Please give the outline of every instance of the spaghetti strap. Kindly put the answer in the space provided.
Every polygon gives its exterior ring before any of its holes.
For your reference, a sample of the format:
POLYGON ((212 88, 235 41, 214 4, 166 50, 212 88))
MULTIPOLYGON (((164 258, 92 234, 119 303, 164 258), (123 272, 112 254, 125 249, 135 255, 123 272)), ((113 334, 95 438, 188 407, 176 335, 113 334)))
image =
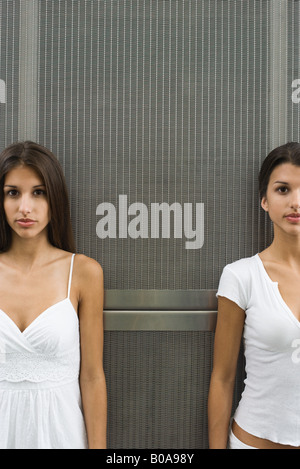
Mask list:
POLYGON ((72 278, 73 266, 74 256, 75 258, 75 253, 72 254, 70 269, 69 275, 68 288, 68 300, 70 297, 71 284, 72 278))

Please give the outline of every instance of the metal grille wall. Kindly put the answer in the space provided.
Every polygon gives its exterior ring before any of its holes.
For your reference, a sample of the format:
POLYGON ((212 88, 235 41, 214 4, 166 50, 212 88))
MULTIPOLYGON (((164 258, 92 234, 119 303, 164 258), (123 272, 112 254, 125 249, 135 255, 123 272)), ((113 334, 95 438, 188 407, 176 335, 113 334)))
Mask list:
POLYGON ((259 208, 257 193, 257 174, 261 161, 271 148, 286 141, 299 139, 299 1, 226 1, 93 0, 36 1, 2 0, 0 4, 1 33, 0 38, 0 138, 1 148, 17 139, 32 138, 49 147, 57 154, 64 167, 71 195, 73 224, 79 251, 99 260, 105 269, 105 289, 215 289, 223 266, 232 260, 252 254, 263 248, 271 237, 271 230, 259 208), (151 211, 153 205, 162 203, 179 206, 179 235, 175 233, 171 213, 170 232, 166 237, 152 225, 151 211), (184 204, 191 204, 193 217, 190 230, 195 229, 196 204, 203 204, 204 219, 200 219, 198 238, 204 238, 198 249, 186 249, 189 234, 184 229, 184 204), (116 213, 116 237, 99 238, 95 230, 101 217, 96 208, 102 203, 110 203, 116 213), (135 224, 134 236, 127 227, 132 220, 135 224), (121 218, 126 227, 118 226, 121 218))
POLYGON ((110 447, 115 448, 198 448, 202 445, 207 447, 207 425, 205 407, 207 401, 206 397, 210 378, 212 347, 212 333, 196 332, 192 333, 174 332, 120 332, 107 332, 106 360, 108 365, 107 378, 110 391, 109 396, 110 405, 109 422, 110 447), (120 400, 120 388, 124 389, 120 400), (120 356, 125 357, 121 362, 120 356))
MULTIPOLYGON (((271 16, 270 2, 250 1, 140 1, 40 1, 38 16, 37 113, 36 138, 58 154, 64 166, 71 193, 73 221, 79 250, 99 260, 105 269, 105 284, 107 289, 216 289, 222 267, 230 260, 254 253, 265 244, 265 231, 257 227, 258 205, 256 177, 261 159, 268 152, 270 109, 268 95, 270 68, 268 26, 271 16), (192 203, 194 228, 196 203, 204 204, 204 245, 197 249, 186 249, 187 237, 175 238, 172 223, 169 238, 152 237, 151 210, 154 203, 179 204, 182 212, 186 203, 192 203), (127 230, 122 236, 119 224, 120 195, 127 196, 126 212, 132 204, 141 203, 149 213, 144 226, 138 226, 139 238, 133 238, 127 230), (96 225, 101 217, 96 215, 97 206, 104 201, 112 204, 116 211, 116 238, 99 239, 96 234, 96 225)), ((125 214, 126 224, 133 220, 133 214, 125 214)))
MULTIPOLYGON (((106 331, 105 364, 106 374, 109 391, 108 445, 112 448, 160 448, 164 449, 179 448, 208 448, 207 421, 207 400, 212 362, 213 333, 201 331, 193 332, 158 332, 106 331)), ((244 377, 243 368, 243 358, 240 354, 233 407, 234 409, 242 391, 241 383, 244 377)))
MULTIPOLYGON (((33 139, 53 150, 63 166, 70 192, 72 217, 78 251, 98 260, 104 268, 106 297, 105 367, 108 381, 109 411, 109 446, 117 447, 207 447, 207 429, 206 402, 212 358, 215 301, 203 305, 203 291, 210 299, 217 287, 220 274, 225 264, 263 249, 272 237, 271 226, 259 206, 257 176, 261 161, 272 148, 289 140, 300 140, 299 2, 287 0, 67 0, 0 0, 0 149, 18 139, 33 139), (161 315, 153 291, 168 294, 159 298, 164 311, 161 315), (157 327, 157 316, 161 316, 167 325, 157 327), (164 204, 166 211, 157 215, 158 204, 164 204), (198 311, 192 293, 199 294, 198 311), (146 308, 156 310, 152 317, 146 308)), ((238 368, 237 396, 242 386, 243 365, 241 361, 238 368)))

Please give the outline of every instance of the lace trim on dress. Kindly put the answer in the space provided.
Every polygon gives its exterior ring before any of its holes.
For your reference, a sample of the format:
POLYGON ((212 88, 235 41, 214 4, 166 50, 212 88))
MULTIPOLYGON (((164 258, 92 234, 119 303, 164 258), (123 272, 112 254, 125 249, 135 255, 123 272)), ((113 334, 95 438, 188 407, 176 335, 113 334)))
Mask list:
POLYGON ((36 382, 36 383, 44 381, 59 381, 67 379, 77 379, 79 376, 79 368, 80 364, 78 347, 60 356, 56 355, 54 356, 42 354, 22 353, 18 352, 8 353, 0 353, 0 381, 18 382, 25 381, 36 382))

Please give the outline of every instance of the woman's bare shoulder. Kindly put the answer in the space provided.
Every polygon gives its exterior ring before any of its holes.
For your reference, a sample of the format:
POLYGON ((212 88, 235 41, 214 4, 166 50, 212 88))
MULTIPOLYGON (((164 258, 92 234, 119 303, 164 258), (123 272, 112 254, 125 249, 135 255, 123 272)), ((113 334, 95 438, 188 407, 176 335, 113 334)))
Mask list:
POLYGON ((86 282, 98 278, 102 278, 103 274, 103 271, 102 267, 98 261, 83 254, 76 254, 75 257, 74 263, 76 266, 76 272, 79 277, 86 282))

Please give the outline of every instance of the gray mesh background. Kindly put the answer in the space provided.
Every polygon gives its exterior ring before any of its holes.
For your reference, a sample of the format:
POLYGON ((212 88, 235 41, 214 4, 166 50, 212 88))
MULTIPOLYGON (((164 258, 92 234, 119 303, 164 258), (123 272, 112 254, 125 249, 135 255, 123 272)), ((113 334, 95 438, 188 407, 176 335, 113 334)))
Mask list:
MULTIPOLYGON (((259 207, 257 191, 257 174, 261 161, 272 148, 289 140, 300 140, 299 131, 300 104, 292 100, 292 82, 300 77, 299 60, 299 1, 279 0, 42 0, 0 0, 0 79, 6 82, 6 103, 0 103, 0 149, 18 139, 32 138, 52 149, 62 163, 70 192, 72 216, 78 250, 98 260, 104 268, 106 289, 207 290, 216 289, 221 271, 225 264, 241 257, 251 255, 264 248, 271 238, 271 228, 259 207), (102 202, 112 202, 117 209, 119 194, 128 195, 128 204, 142 202, 149 208, 153 202, 205 203, 204 247, 194 251, 185 249, 185 239, 99 239, 96 235, 96 207, 102 202)), ((213 331, 149 332, 105 331, 105 366, 108 383, 110 447, 207 447, 207 427, 206 404, 212 356, 213 331)), ((241 391, 243 362, 238 367, 237 396, 241 391)))
POLYGON ((267 154, 269 141, 269 118, 268 85, 269 81, 268 30, 269 1, 141 1, 48 1, 39 2, 38 120, 37 139, 58 154, 64 166, 72 200, 72 213, 79 250, 99 260, 104 267, 106 289, 216 289, 221 269, 227 262, 254 253, 264 245, 266 233, 258 224, 257 174, 261 159, 267 154), (156 202, 205 203, 205 239, 203 248, 195 251, 184 249, 185 239, 99 239, 96 235, 96 206, 102 202, 112 202, 117 209, 119 193, 128 195, 128 204, 141 201, 150 209, 150 204, 156 202))
MULTIPOLYGON (((112 448, 158 448, 165 449, 187 448, 204 449, 208 447, 207 421, 207 400, 212 362, 213 340, 213 332, 134 332, 114 331, 105 333, 105 368, 109 393, 108 431, 109 435, 108 445, 112 448)), ((242 356, 240 354, 233 408, 234 408, 242 390, 242 381, 244 377, 242 356)))
MULTIPOLYGON (((287 68, 287 78, 288 76, 286 98, 288 105, 286 116, 286 139, 289 140, 300 141, 300 107, 299 103, 296 103, 291 100, 291 92, 296 89, 291 87, 291 83, 295 80, 300 78, 300 44, 299 40, 300 14, 300 1, 290 1, 288 4, 287 27, 288 32, 287 41, 288 46, 287 55, 288 59, 287 68)), ((300 84, 298 84, 296 88, 300 88, 300 84)), ((299 97, 300 93, 297 93, 297 97, 299 97)))
POLYGON ((269 1, 205 0, 201 1, 91 0, 34 1, 2 0, 0 4, 0 79, 5 81, 7 89, 6 104, 0 104, 0 143, 2 148, 18 138, 33 138, 51 148, 58 156, 65 170, 72 202, 72 215, 78 250, 98 259, 105 269, 105 287, 111 289, 216 289, 221 269, 226 263, 264 248, 271 238, 270 228, 259 208, 257 193, 257 173, 262 159, 278 143, 299 139, 299 104, 292 101, 292 81, 299 78, 299 1, 269 1), (96 206, 102 202, 112 202, 117 209, 119 194, 128 195, 128 203, 143 202, 149 209, 153 202, 205 203, 204 246, 196 251, 184 249, 185 239, 99 239, 96 235, 96 206), (21 84, 28 86, 29 66, 22 63, 25 39, 33 24, 36 29, 35 79, 32 85, 36 107, 35 112, 20 114, 19 102, 28 106, 33 96, 20 96, 21 84), (36 15, 28 16, 26 26, 20 19, 20 8, 29 3, 36 5, 36 15), (33 121, 34 130, 29 135, 19 128, 33 121))

